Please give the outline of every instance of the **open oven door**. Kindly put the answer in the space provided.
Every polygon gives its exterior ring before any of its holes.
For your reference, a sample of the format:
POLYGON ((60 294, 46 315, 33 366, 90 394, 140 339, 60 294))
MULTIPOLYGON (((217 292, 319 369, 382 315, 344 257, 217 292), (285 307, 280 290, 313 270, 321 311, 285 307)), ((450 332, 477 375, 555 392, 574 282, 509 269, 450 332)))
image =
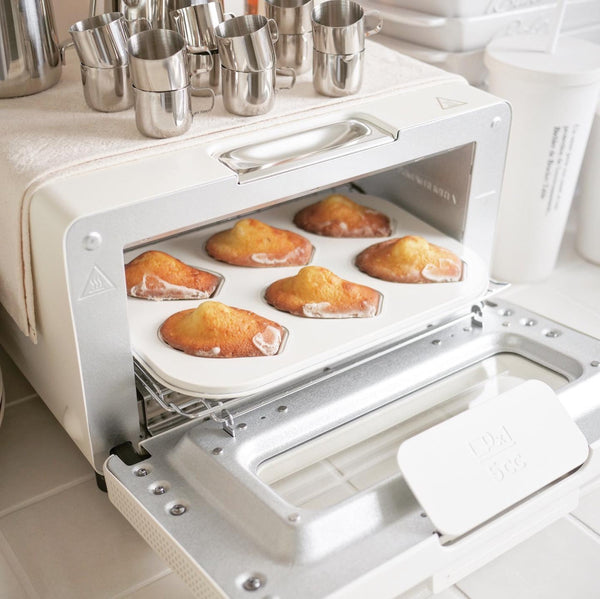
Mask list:
POLYGON ((114 454, 106 461, 104 470, 110 499, 154 549, 177 571, 199 597, 330 598, 375 596, 392 598, 422 583, 437 593, 576 508, 581 488, 600 474, 600 413, 595 396, 600 392, 600 342, 515 306, 490 300, 472 316, 429 330, 409 342, 393 345, 290 390, 282 390, 232 418, 233 437, 214 421, 192 422, 142 442, 143 455, 133 460, 114 454))

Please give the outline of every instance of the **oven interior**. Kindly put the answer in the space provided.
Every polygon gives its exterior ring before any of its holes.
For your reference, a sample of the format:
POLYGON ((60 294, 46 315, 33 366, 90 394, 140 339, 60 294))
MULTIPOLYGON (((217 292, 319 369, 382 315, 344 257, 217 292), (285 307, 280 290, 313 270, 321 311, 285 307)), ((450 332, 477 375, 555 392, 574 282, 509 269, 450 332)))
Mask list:
POLYGON ((163 250, 194 266, 221 276, 221 283, 211 299, 248 309, 277 320, 300 338, 301 349, 285 348, 283 353, 295 351, 285 363, 268 364, 271 358, 222 360, 188 357, 165 346, 156 333, 161 321, 176 311, 198 305, 198 301, 157 302, 128 298, 129 323, 132 340, 142 437, 155 435, 187 421, 210 417, 220 422, 231 433, 230 412, 259 403, 277 391, 317 378, 326 371, 350 364, 355 358, 417 335, 424 330, 467 314, 489 289, 487 265, 477 251, 463 245, 476 143, 470 143, 361 178, 316 190, 302 197, 283 197, 279 203, 237 214, 226 215, 216 223, 203 224, 172 234, 129 244, 124 253, 124 264, 148 249, 163 250), (316 249, 310 263, 325 266, 341 277, 373 287, 383 295, 383 313, 373 318, 336 320, 287 318, 265 304, 262 293, 269 282, 296 273, 299 267, 267 268, 234 267, 215 261, 205 254, 204 244, 211 233, 233 226, 238 219, 252 217, 281 228, 287 228, 308 237, 316 249), (354 201, 389 214, 392 224, 392 237, 416 233, 439 245, 448 246, 461 256, 465 265, 465 279, 458 284, 399 286, 368 277, 356 269, 352 259, 362 249, 383 239, 330 239, 305 233, 292 223, 293 214, 301 207, 317 201, 333 193, 342 193, 354 201), (311 340, 322 334, 326 337, 316 353, 310 345, 311 340), (200 371, 194 376, 187 376, 190 371, 200 371))

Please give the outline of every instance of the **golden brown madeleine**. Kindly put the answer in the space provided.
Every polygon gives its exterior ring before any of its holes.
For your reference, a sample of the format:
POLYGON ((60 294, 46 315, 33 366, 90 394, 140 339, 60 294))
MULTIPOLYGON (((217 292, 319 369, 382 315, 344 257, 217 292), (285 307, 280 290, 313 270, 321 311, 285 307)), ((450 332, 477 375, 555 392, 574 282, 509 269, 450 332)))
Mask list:
POLYGON ((141 254, 125 265, 126 286, 128 295, 133 297, 156 300, 204 299, 211 296, 217 288, 220 280, 218 276, 195 268, 184 263, 170 255, 160 251, 152 250, 141 254))
POLYGON ((299 211, 294 217, 293 222, 300 228, 306 231, 324 236, 353 238, 370 237, 383 237, 391 234, 391 228, 389 219, 386 215, 362 205, 357 204, 345 196, 338 194, 334 194, 299 211))
POLYGON ((453 282, 461 280, 462 276, 463 263, 459 257, 449 250, 430 243, 420 236, 405 236, 384 241, 368 247, 357 256, 356 265, 362 271, 371 276, 388 281, 404 283, 430 283, 453 282))
POLYGON ((308 263, 311 257, 313 248, 310 242, 302 236, 293 232, 272 227, 255 219, 247 218, 237 222, 233 228, 215 234, 206 242, 206 252, 215 259, 234 265, 257 267, 300 266, 308 263))
POLYGON ((284 328, 275 322, 249 311, 232 307, 215 301, 208 301, 201 304, 196 308, 178 312, 169 317, 160 327, 159 334, 167 344, 190 355, 213 358, 231 358, 238 357, 271 356, 277 354, 284 338, 284 328))
POLYGON ((312 318, 337 318, 372 317, 377 314, 381 297, 380 293, 371 288, 344 280, 325 268, 317 266, 308 266, 303 268, 294 276, 278 280, 271 284, 266 290, 265 297, 268 303, 277 308, 295 315, 312 318))

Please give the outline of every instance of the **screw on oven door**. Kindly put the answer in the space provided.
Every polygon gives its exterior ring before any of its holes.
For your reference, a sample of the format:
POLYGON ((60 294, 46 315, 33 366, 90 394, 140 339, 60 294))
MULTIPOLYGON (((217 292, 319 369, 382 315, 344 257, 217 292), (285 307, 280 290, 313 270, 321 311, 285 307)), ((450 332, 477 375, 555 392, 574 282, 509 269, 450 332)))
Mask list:
POLYGON ((167 492, 167 488, 165 486, 161 485, 156 485, 152 490, 153 494, 157 495, 161 495, 166 493, 167 492))
POLYGON ((600 361, 595 360, 591 362, 590 361, 590 366, 594 367, 595 368, 600 366, 600 361))
POLYGON ((255 591, 260 589, 264 585, 264 581, 261 577, 257 576, 251 576, 245 580, 242 585, 243 589, 249 591, 255 591))
POLYGON ((184 505, 180 504, 174 504, 169 510, 170 515, 179 516, 183 514, 187 511, 187 509, 184 505))
POLYGON ((102 243, 102 236, 97 232, 92 232, 84 237, 83 242, 83 246, 85 250, 92 251, 98 249, 102 243))
POLYGON ((135 470, 135 476, 140 477, 144 477, 148 475, 149 474, 149 470, 147 468, 141 467, 135 470))
POLYGON ((212 452, 213 455, 219 455, 223 454, 224 451, 223 448, 219 447, 217 447, 213 449, 212 452))

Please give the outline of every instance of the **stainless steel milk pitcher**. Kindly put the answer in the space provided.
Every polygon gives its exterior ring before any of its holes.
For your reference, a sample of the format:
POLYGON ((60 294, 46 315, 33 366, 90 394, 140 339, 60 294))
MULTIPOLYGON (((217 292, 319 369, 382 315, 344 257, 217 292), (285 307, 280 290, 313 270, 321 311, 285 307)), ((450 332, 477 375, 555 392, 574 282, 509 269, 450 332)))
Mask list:
POLYGON ((60 80, 61 68, 60 55, 51 0, 0 0, 0 98, 30 95, 44 90, 56 84, 60 80))

